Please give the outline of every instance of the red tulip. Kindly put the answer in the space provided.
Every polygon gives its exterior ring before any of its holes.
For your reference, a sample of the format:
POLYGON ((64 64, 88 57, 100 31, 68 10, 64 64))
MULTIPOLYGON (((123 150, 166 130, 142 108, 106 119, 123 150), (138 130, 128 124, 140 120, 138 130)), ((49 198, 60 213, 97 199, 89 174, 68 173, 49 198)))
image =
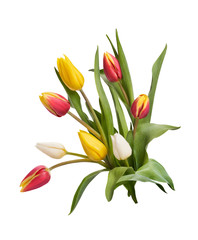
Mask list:
POLYGON ((39 96, 41 101, 47 110, 54 115, 58 117, 62 117, 63 116, 69 111, 70 107, 70 103, 67 99, 60 95, 55 93, 49 92, 45 92, 44 94, 43 92, 41 96, 39 96))
POLYGON ((33 190, 42 186, 48 183, 50 179, 50 173, 49 169, 42 165, 35 167, 34 169, 30 171, 22 181, 20 185, 21 189, 21 192, 25 192, 28 191, 33 190))
POLYGON ((110 82, 116 82, 118 81, 122 78, 122 74, 119 62, 118 61, 114 56, 106 52, 105 54, 104 52, 103 63, 104 72, 107 78, 110 82))
POLYGON ((146 117, 148 115, 149 111, 149 99, 147 95, 143 94, 142 94, 138 96, 139 97, 135 99, 133 103, 131 108, 131 112, 135 119, 136 118, 141 119, 146 117))

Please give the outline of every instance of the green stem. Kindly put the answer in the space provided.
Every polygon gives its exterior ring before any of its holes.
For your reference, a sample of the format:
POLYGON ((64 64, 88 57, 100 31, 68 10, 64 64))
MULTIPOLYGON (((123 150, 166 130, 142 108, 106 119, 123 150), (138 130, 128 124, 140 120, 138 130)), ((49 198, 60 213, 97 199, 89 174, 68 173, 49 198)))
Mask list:
POLYGON ((126 166, 129 167, 130 167, 127 159, 125 161, 126 166))
POLYGON ((104 162, 100 161, 99 162, 93 161, 89 159, 75 159, 77 160, 72 160, 59 163, 50 167, 49 169, 50 171, 58 167, 59 167, 70 164, 74 163, 87 162, 96 163, 101 165, 106 168, 108 168, 108 167, 104 162))
POLYGON ((97 132, 95 130, 82 120, 76 116, 76 115, 69 111, 68 114, 71 116, 85 127, 93 134, 99 139, 101 140, 101 135, 97 132))
POLYGON ((139 118, 136 118, 134 124, 133 137, 134 139, 136 132, 139 120, 139 118))
POLYGON ((108 145, 104 132, 97 116, 96 115, 94 110, 89 100, 83 90, 81 89, 80 91, 86 102, 91 112, 93 119, 94 120, 101 135, 101 137, 103 142, 107 148, 108 150, 108 145))
POLYGON ((88 158, 88 156, 81 154, 70 152, 67 151, 66 153, 67 155, 71 155, 85 158, 88 158))
POLYGON ((126 93, 120 81, 118 81, 119 86, 125 98, 127 104, 129 107, 129 101, 126 93))

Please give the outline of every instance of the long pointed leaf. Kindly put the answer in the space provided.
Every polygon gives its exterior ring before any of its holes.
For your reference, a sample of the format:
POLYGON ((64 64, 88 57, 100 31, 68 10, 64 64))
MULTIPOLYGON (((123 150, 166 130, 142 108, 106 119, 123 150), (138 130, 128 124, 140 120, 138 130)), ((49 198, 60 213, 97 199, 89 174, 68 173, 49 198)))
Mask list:
POLYGON ((113 51, 116 58, 118 58, 118 54, 115 47, 114 46, 111 40, 107 34, 106 36, 109 41, 113 51))
POLYGON ((111 86, 110 89, 110 90, 113 100, 116 112, 117 120, 118 121, 119 133, 125 138, 126 138, 128 131, 128 129, 126 121, 123 110, 122 109, 122 108, 117 95, 115 89, 114 90, 111 86))
POLYGON ((158 58, 154 64, 152 68, 152 80, 149 93, 148 95, 150 104, 150 109, 149 113, 146 118, 142 119, 141 122, 143 123, 150 122, 152 113, 153 106, 155 94, 158 81, 159 76, 161 69, 164 58, 166 54, 167 49, 167 45, 166 45, 160 56, 158 58))
POLYGON ((103 170, 96 171, 90 174, 83 179, 76 192, 73 199, 70 212, 69 214, 71 214, 73 212, 77 205, 81 197, 89 183, 100 173, 104 171, 108 171, 105 169, 101 169, 103 170))
POLYGON ((94 73, 96 86, 98 93, 100 101, 102 108, 101 110, 104 116, 107 132, 107 136, 105 137, 108 139, 110 159, 112 165, 114 165, 114 158, 112 150, 111 134, 112 135, 114 134, 114 130, 113 119, 110 106, 106 95, 102 85, 100 77, 99 62, 99 56, 98 47, 95 56, 94 73))
POLYGON ((132 82, 128 66, 124 52, 119 39, 118 32, 116 29, 116 39, 117 43, 118 55, 120 65, 122 72, 123 77, 122 81, 123 87, 126 93, 129 100, 130 106, 131 106, 134 100, 134 96, 133 91, 132 82))

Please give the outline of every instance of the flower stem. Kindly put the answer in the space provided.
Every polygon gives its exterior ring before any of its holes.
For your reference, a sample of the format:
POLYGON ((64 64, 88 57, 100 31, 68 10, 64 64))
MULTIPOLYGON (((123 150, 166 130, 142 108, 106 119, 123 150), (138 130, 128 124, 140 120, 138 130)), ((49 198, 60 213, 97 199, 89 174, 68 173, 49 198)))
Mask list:
POLYGON ((103 130, 98 118, 96 115, 94 110, 89 100, 83 90, 81 89, 80 91, 85 100, 87 104, 89 109, 91 112, 93 119, 94 120, 101 135, 102 140, 106 147, 108 148, 108 144, 103 130))
POLYGON ((99 139, 101 140, 101 135, 86 123, 82 120, 76 116, 76 115, 69 111, 68 114, 71 116, 85 127, 93 134, 99 139))
POLYGON ((119 86, 125 98, 127 104, 129 107, 129 101, 126 93, 120 81, 118 81, 119 86))
POLYGON ((136 118, 134 124, 133 137, 135 137, 136 132, 139 120, 139 118, 136 118))
POLYGON ((50 167, 49 169, 50 171, 58 167, 59 167, 70 164, 75 163, 86 162, 97 163, 101 165, 106 168, 109 168, 104 162, 100 161, 99 162, 93 161, 90 159, 75 159, 77 160, 72 160, 59 163, 50 167))
POLYGON ((70 152, 67 151, 66 153, 67 155, 71 155, 85 158, 88 158, 88 156, 81 154, 70 152))

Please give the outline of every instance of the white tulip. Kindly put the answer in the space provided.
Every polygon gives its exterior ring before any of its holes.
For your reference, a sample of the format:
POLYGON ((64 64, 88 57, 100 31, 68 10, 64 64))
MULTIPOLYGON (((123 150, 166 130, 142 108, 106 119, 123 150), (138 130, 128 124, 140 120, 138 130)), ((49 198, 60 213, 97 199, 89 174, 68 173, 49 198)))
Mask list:
POLYGON ((115 157, 119 160, 124 160, 128 158, 132 153, 132 150, 129 144, 123 136, 118 133, 117 133, 112 136, 111 137, 113 145, 113 152, 115 157))
POLYGON ((50 142, 45 142, 43 143, 37 143, 36 146, 39 150, 51 157, 56 159, 60 159, 61 158, 65 155, 67 154, 67 152, 65 148, 62 144, 58 143, 50 142))

